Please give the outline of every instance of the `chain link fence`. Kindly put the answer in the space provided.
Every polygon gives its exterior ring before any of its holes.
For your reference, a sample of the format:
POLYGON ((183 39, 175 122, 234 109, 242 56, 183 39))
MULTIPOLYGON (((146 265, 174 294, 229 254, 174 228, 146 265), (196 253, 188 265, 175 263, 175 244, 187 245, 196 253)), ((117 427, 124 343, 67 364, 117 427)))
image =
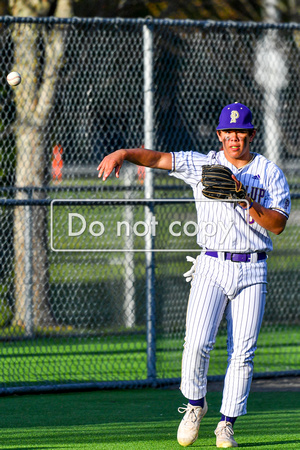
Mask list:
MULTIPOLYGON (((220 111, 225 104, 240 101, 251 108, 258 131, 252 149, 267 156, 283 169, 288 179, 292 195, 292 211, 285 233, 274 237, 274 250, 269 259, 269 279, 267 305, 255 363, 255 377, 299 373, 300 354, 299 345, 299 281, 300 153, 299 149, 300 25, 287 25, 128 19, 41 19, 0 17, 1 70, 0 77, 1 240, 0 291, 0 329, 1 393, 36 390, 171 384, 179 381, 189 286, 181 275, 189 269, 185 256, 198 254, 191 223, 196 220, 191 188, 164 173, 125 164, 119 180, 111 177, 104 183, 97 179, 97 167, 103 156, 119 148, 147 147, 162 151, 194 150, 205 153, 219 146, 215 131, 220 111), (21 73, 22 83, 14 88, 7 85, 6 76, 13 69, 21 73), (156 237, 148 239, 145 230, 149 224, 156 224, 156 237), (175 221, 180 223, 180 240, 169 228, 175 221)), ((211 361, 209 377, 222 377, 226 367, 226 324, 222 323, 211 361)))

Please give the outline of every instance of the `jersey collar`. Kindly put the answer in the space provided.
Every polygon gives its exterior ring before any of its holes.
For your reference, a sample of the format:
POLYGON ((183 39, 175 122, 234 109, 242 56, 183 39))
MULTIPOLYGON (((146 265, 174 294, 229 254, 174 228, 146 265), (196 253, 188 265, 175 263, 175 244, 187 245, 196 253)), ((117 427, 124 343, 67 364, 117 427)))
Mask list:
POLYGON ((246 164, 239 168, 238 168, 228 161, 225 156, 224 151, 225 150, 220 150, 220 154, 222 151, 222 156, 221 156, 223 160, 224 161, 230 166, 237 172, 241 171, 245 168, 251 164, 257 155, 257 153, 250 153, 252 157, 251 158, 246 164))

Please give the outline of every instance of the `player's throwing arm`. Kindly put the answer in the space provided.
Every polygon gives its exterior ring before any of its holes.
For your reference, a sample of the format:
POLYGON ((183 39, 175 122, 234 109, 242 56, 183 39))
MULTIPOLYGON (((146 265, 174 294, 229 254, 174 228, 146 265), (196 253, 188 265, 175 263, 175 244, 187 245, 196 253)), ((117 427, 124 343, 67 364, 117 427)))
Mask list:
POLYGON ((134 164, 147 167, 159 169, 168 170, 172 170, 172 159, 171 154, 140 148, 133 149, 120 149, 105 157, 99 165, 97 169, 99 172, 98 177, 103 179, 104 182, 115 169, 115 174, 117 178, 119 178, 120 170, 123 164, 124 160, 126 160, 134 164))

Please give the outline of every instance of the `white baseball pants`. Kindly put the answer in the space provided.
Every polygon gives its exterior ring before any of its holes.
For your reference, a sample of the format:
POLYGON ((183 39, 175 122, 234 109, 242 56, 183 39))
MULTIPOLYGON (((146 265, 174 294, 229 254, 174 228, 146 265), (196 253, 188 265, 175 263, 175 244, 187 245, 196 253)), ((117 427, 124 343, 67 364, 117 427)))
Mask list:
POLYGON ((226 314, 228 336, 227 341, 228 364, 225 377, 222 404, 220 412, 229 417, 236 417, 247 413, 247 400, 250 390, 253 373, 253 360, 264 311, 266 292, 267 265, 265 260, 255 263, 242 263, 226 261, 202 254, 197 259, 196 270, 192 282, 186 320, 186 334, 182 362, 182 379, 180 389, 186 398, 195 400, 204 397, 207 392, 207 376, 211 351, 215 342, 217 331, 224 313, 226 314))

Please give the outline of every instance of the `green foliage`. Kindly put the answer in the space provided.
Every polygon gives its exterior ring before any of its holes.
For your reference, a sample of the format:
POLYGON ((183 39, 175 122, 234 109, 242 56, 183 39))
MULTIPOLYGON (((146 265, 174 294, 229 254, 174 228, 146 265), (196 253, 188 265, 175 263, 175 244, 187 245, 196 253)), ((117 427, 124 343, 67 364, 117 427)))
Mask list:
POLYGON ((13 314, 9 306, 5 300, 0 301, 0 328, 7 326, 11 321, 13 317, 13 314))

